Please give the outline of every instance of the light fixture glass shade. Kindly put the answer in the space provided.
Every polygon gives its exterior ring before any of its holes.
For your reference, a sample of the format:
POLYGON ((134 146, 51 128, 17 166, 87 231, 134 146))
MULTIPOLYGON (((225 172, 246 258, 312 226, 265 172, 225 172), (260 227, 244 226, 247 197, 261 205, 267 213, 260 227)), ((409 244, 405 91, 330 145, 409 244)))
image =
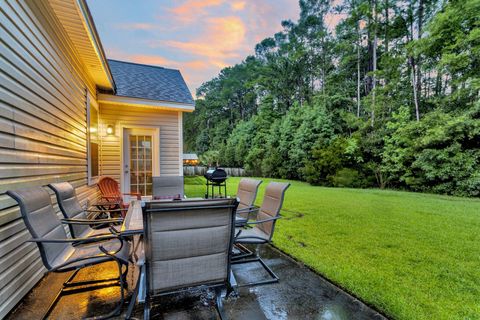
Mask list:
POLYGON ((113 135, 114 133, 114 129, 112 125, 108 125, 106 131, 107 135, 113 135))

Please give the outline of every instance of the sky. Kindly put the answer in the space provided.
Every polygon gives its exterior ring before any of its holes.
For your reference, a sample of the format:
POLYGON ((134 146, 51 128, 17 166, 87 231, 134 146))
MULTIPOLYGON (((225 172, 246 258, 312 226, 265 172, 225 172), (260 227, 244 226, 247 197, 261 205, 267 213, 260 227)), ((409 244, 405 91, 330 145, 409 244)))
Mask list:
POLYGON ((289 19, 296 21, 299 16, 298 0, 143 0, 139 1, 125 0, 87 0, 107 58, 161 66, 180 70, 192 93, 204 82, 216 76, 222 68, 239 63, 249 55, 254 53, 255 44, 281 30, 281 21, 289 19))

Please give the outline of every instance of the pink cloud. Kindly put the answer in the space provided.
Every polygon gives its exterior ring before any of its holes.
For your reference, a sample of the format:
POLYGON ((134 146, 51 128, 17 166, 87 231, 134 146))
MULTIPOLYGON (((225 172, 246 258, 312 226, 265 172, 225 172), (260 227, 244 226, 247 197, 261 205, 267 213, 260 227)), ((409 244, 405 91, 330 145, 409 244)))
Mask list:
POLYGON ((174 14, 175 18, 186 23, 195 21, 199 16, 203 16, 209 12, 205 8, 219 6, 224 3, 225 0, 201 0, 203 1, 195 0, 187 0, 182 4, 170 10, 170 12, 174 14))
POLYGON ((241 11, 245 9, 246 3, 245 1, 236 1, 231 3, 230 6, 233 11, 241 11))
POLYGON ((189 86, 193 90, 198 87, 204 82, 216 76, 222 68, 238 63, 248 55, 254 53, 255 44, 267 37, 270 37, 282 30, 281 21, 289 18, 294 19, 298 18, 299 9, 297 0, 203 0, 185 0, 183 1, 172 1, 173 6, 160 6, 163 11, 155 12, 153 19, 140 23, 133 22, 127 23, 118 23, 125 20, 116 20, 112 27, 121 30, 144 30, 148 32, 131 40, 128 49, 118 50, 116 46, 108 48, 108 56, 116 59, 146 64, 157 65, 181 70, 189 86))
POLYGON ((128 61, 135 62, 143 64, 154 65, 170 67, 174 67, 172 66, 178 63, 178 62, 164 58, 165 57, 154 55, 148 55, 136 54, 130 55, 127 54, 123 55, 123 59, 125 59, 128 61))
POLYGON ((252 1, 248 7, 248 23, 250 30, 250 36, 253 42, 252 47, 257 43, 268 37, 272 37, 276 33, 282 30, 281 21, 286 19, 299 17, 299 10, 298 1, 284 0, 282 1, 276 0, 275 6, 267 1, 252 1))
MULTIPOLYGON (((166 45, 172 48, 178 49, 192 55, 200 56, 207 59, 225 60, 231 58, 238 58, 242 56, 239 50, 243 49, 245 45, 244 41, 246 32, 246 27, 242 20, 238 17, 232 16, 227 17, 220 17, 210 18, 206 20, 206 28, 202 34, 198 39, 187 41, 179 41, 173 40, 156 43, 153 46, 159 46, 166 45)), ((219 63, 223 65, 226 63, 219 63)))

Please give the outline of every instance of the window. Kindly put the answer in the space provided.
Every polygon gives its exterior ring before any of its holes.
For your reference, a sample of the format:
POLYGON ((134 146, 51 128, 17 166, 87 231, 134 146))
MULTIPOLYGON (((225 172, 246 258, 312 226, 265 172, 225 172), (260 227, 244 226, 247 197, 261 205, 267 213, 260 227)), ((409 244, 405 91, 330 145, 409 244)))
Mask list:
POLYGON ((99 175, 99 129, 98 110, 98 106, 95 101, 87 91, 87 148, 88 170, 88 184, 91 185, 96 183, 99 175))

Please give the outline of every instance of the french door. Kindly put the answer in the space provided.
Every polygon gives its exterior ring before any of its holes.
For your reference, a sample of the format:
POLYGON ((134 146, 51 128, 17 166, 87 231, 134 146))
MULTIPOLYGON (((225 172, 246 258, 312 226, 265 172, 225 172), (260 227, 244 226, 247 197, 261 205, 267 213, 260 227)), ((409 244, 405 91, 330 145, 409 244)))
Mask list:
POLYGON ((158 130, 154 129, 124 129, 123 149, 124 183, 123 190, 127 193, 139 193, 144 197, 152 196, 152 176, 157 175, 159 170, 158 147, 158 130))

